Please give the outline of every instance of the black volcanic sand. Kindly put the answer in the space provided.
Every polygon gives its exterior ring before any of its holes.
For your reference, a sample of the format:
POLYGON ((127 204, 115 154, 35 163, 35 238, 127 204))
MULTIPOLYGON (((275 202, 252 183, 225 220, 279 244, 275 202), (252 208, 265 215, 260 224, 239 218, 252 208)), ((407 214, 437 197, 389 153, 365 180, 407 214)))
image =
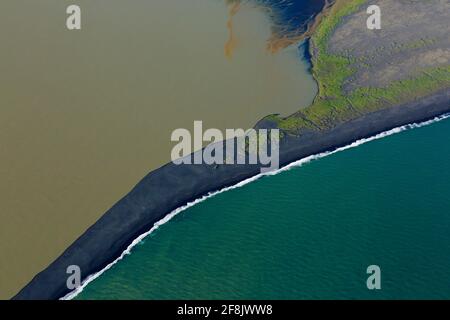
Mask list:
MULTIPOLYGON (((108 211, 58 258, 50 266, 34 277, 32 281, 17 294, 13 299, 58 299, 69 293, 66 284, 67 277, 66 270, 69 265, 78 265, 81 269, 83 278, 99 271, 121 254, 132 241, 151 228, 154 224, 170 212, 203 195, 235 184, 260 172, 257 165, 223 165, 219 166, 203 165, 185 165, 177 166, 170 163, 147 175, 135 188, 108 211)), ((280 143, 280 164, 285 165, 307 156, 336 149, 363 138, 369 137, 402 125, 428 120, 440 115, 450 112, 450 90, 445 90, 417 101, 367 114, 357 119, 340 124, 326 132, 310 131, 299 137, 285 135, 280 143)), ((273 124, 264 120, 257 124, 257 128, 271 128, 273 124)))
POLYGON ((195 120, 202 120, 204 128, 249 128, 259 119, 271 113, 290 114, 311 103, 317 91, 317 86, 308 68, 307 61, 300 59, 296 44, 273 55, 267 52, 267 40, 272 36, 270 16, 252 0, 243 2, 237 14, 232 17, 224 0, 148 0, 144 1, 92 0, 0 0, 0 37, 2 41, 0 83, 0 213, 0 299, 10 298, 33 277, 56 258, 115 203, 129 192, 143 176, 169 162, 173 143, 170 138, 175 128, 191 129, 195 120), (82 7, 82 31, 68 31, 65 24, 67 6, 75 2, 82 7), (236 44, 232 58, 226 57, 224 48, 232 34, 236 44), (232 22, 232 32, 227 26, 228 19, 232 22))

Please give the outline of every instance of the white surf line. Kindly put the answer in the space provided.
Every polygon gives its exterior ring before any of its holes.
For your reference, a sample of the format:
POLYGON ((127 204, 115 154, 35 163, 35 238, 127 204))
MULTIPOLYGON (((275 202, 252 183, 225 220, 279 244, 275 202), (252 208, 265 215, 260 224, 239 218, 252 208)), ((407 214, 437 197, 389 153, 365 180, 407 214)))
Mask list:
POLYGON ((232 186, 224 188, 215 192, 211 192, 204 196, 181 207, 176 209, 154 224, 152 228, 135 239, 119 257, 98 272, 89 276, 80 284, 82 285, 59 300, 71 300, 81 293, 86 286, 97 278, 126 256, 131 253, 132 248, 161 226, 168 222, 174 217, 181 212, 221 193, 238 188, 257 180, 264 176, 272 176, 296 167, 300 167, 305 164, 310 162, 345 150, 357 147, 363 144, 389 136, 411 129, 423 127, 450 118, 450 113, 442 115, 434 118, 434 119, 419 123, 412 123, 389 130, 368 138, 358 140, 348 145, 336 149, 332 151, 325 152, 309 156, 291 163, 277 170, 272 171, 259 174, 244 180, 232 186))

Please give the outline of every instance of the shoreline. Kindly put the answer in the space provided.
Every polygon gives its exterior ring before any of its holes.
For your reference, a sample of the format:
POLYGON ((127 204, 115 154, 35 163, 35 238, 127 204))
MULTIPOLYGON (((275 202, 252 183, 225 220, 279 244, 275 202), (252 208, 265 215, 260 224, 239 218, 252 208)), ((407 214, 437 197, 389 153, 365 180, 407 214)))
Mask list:
MULTIPOLYGON (((66 288, 66 268, 71 265, 78 265, 81 269, 83 282, 94 279, 120 259, 139 241, 177 213, 211 195, 240 186, 261 176, 259 165, 223 165, 219 166, 197 165, 185 165, 177 166, 169 163, 149 173, 123 198, 119 201, 82 235, 58 258, 44 270, 34 277, 32 281, 17 294, 13 299, 51 299, 66 298, 70 290, 66 288)), ((423 123, 440 116, 447 117, 450 111, 450 91, 447 87, 419 98, 410 92, 410 101, 406 103, 398 102, 395 106, 379 108, 375 111, 360 114, 355 118, 334 118, 323 126, 301 126, 301 136, 291 135, 288 126, 282 126, 270 116, 259 121, 254 128, 260 129, 281 127, 284 134, 280 144, 280 168, 277 172, 305 159, 335 152, 374 138, 407 127, 418 127, 410 124, 423 123)), ((332 8, 336 8, 347 0, 324 1, 335 5, 326 7, 314 19, 315 23, 308 26, 312 34, 322 18, 332 14, 332 8)), ((321 97, 317 95, 315 99, 321 98, 325 101, 334 98, 333 94, 326 94, 321 97)), ((315 57, 315 52, 309 47, 310 55, 315 57)), ((320 79, 317 75, 313 77, 318 84, 320 79)))
MULTIPOLYGON (((159 226, 158 222, 174 211, 183 209, 186 205, 207 195, 236 185, 259 174, 259 165, 221 165, 217 167, 206 165, 175 165, 170 163, 151 172, 145 177, 123 198, 119 201, 82 235, 59 257, 44 270, 35 276, 13 299, 60 299, 71 292, 66 286, 67 275, 66 270, 69 265, 77 265, 81 267, 83 281, 103 270, 123 256, 132 244, 151 232, 152 228, 159 226)), ((332 152, 362 139, 370 138, 387 131, 410 124, 425 122, 450 112, 450 91, 446 89, 419 100, 369 113, 355 119, 341 123, 326 131, 312 131, 304 132, 301 137, 285 135, 280 142, 280 169, 301 159, 326 152, 332 152)), ((271 128, 275 125, 272 121, 263 119, 255 126, 259 128, 271 128)))
POLYGON ((272 54, 277 53, 280 49, 285 48, 296 43, 309 39, 315 31, 320 24, 323 18, 327 16, 330 12, 333 7, 339 0, 324 0, 323 3, 322 9, 307 20, 304 26, 303 25, 304 30, 299 29, 295 31, 291 32, 287 32, 283 37, 278 37, 278 38, 274 35, 269 39, 268 44, 268 49, 272 54))
POLYGON ((427 121, 423 122, 404 125, 378 134, 374 136, 356 141, 346 146, 335 149, 335 150, 309 156, 298 160, 276 170, 266 173, 261 173, 240 182, 235 185, 227 187, 217 191, 211 192, 198 199, 172 211, 163 218, 155 223, 153 227, 148 231, 144 233, 134 240, 120 256, 101 270, 96 273, 89 276, 84 280, 80 287, 74 290, 59 300, 71 300, 77 297, 84 289, 88 285, 123 259, 126 255, 131 254, 134 247, 163 225, 167 223, 180 213, 192 207, 217 195, 234 189, 239 188, 256 181, 266 176, 272 176, 290 170, 294 168, 298 168, 312 161, 320 159, 334 154, 343 151, 377 140, 399 133, 410 130, 427 126, 450 118, 450 112, 427 121))
POLYGON ((0 270, 0 299, 9 299, 52 262, 146 175, 169 162, 175 143, 170 141, 171 133, 178 128, 193 129, 194 120, 202 120, 206 128, 251 128, 257 120, 275 112, 287 116, 312 102, 317 91, 317 85, 309 71, 309 63, 300 57, 294 45, 273 56, 265 50, 274 24, 270 15, 258 4, 265 0, 242 1, 241 10, 233 19, 235 37, 240 42, 231 61, 224 55, 224 45, 229 35, 226 25, 229 13, 225 1, 188 0, 162 0, 125 2, 102 0, 85 2, 82 9, 89 14, 89 27, 71 35, 76 38, 77 47, 64 31, 65 26, 60 20, 66 8, 62 1, 43 0, 29 3, 33 15, 25 20, 21 1, 7 1, 1 14, 7 27, 19 22, 22 28, 4 28, 5 45, 11 50, 4 50, 2 56, 7 62, 0 78, 5 86, 0 114, 2 161, 0 188, 2 192, 1 210, 3 222, 0 226, 0 270), (108 10, 101 10, 103 3, 108 3, 108 10))

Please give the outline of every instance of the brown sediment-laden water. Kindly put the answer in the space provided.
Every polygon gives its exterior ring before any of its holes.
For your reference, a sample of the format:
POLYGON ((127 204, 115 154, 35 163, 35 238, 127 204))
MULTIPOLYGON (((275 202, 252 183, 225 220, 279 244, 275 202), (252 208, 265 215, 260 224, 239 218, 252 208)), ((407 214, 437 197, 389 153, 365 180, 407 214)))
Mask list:
POLYGON ((51 0, 3 0, 0 5, 0 37, 2 41, 0 83, 0 218, 0 298, 9 298, 53 260, 109 208, 132 188, 145 174, 169 161, 171 148, 170 133, 177 128, 192 129, 194 120, 203 120, 205 127, 224 128, 250 128, 258 120, 271 113, 289 114, 310 103, 316 93, 316 86, 295 43, 274 52, 267 51, 268 41, 273 35, 271 21, 266 9, 251 1, 233 3, 220 0, 178 0, 122 1, 116 0, 78 1, 82 11, 82 30, 70 31, 65 27, 66 7, 72 2, 51 0))

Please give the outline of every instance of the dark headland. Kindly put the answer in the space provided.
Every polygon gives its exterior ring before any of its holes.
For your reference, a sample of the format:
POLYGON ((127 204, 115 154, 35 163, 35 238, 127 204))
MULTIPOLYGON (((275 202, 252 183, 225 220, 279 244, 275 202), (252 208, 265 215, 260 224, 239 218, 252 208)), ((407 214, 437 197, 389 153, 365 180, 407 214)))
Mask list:
MULTIPOLYGON (((444 41, 440 41, 440 30, 431 28, 417 18, 418 27, 412 33, 398 36, 409 41, 406 45, 398 42, 392 48, 376 44, 384 50, 373 55, 363 41, 375 42, 368 36, 361 35, 359 30, 352 30, 354 24, 364 17, 365 9, 360 5, 374 3, 387 6, 392 14, 400 9, 413 12, 419 5, 421 10, 428 10, 436 22, 449 13, 439 7, 441 1, 432 1, 425 3, 405 2, 402 7, 393 0, 366 1, 360 0, 338 1, 327 14, 311 39, 311 50, 314 75, 319 84, 319 93, 313 105, 287 118, 270 116, 257 123, 256 128, 280 128, 283 134, 280 143, 280 165, 286 165, 307 156, 333 150, 351 143, 406 124, 422 122, 450 112, 450 86, 448 57, 441 52, 448 40, 444 30, 444 41), (350 36, 352 41, 357 41, 358 48, 348 56, 340 37, 343 33, 350 36), (410 67, 409 60, 419 62, 424 69, 408 75, 410 67), (399 66, 396 73, 389 72, 392 65, 389 61, 395 62, 399 66), (413 37, 420 37, 423 41, 416 42, 413 37), (372 78, 366 76, 367 72, 374 74, 372 78), (433 54, 442 54, 433 60, 433 54)), ((172 211, 206 194, 235 184, 260 172, 259 165, 175 165, 170 163, 146 175, 133 190, 110 209, 60 256, 17 294, 13 299, 58 299, 70 292, 66 285, 68 265, 79 265, 83 279, 101 270, 121 254, 135 238, 146 232, 158 221, 172 211)), ((379 32, 375 37, 379 41, 391 41, 379 32)), ((385 28, 389 28, 389 17, 387 17, 385 28)))

